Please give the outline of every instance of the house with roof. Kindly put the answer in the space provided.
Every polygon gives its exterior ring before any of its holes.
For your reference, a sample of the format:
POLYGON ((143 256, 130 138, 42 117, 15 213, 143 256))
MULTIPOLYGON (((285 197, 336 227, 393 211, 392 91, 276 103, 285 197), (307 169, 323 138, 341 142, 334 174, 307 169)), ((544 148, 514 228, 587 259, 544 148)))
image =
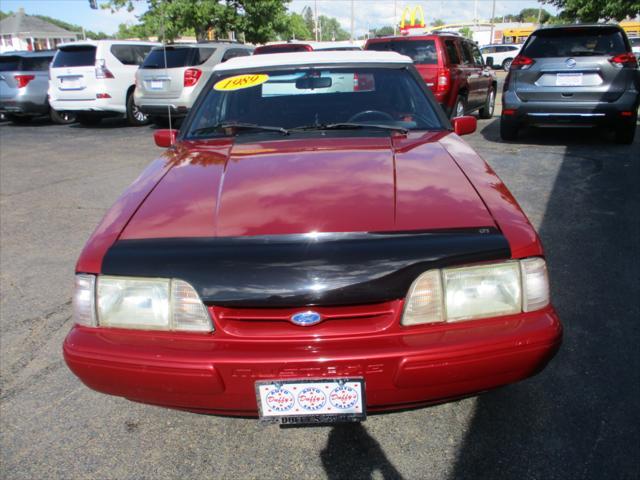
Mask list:
POLYGON ((15 51, 32 51, 54 49, 60 43, 74 41, 78 39, 79 34, 74 32, 69 31, 36 17, 25 14, 22 8, 15 13, 6 17, 0 21, 0 53, 15 51))

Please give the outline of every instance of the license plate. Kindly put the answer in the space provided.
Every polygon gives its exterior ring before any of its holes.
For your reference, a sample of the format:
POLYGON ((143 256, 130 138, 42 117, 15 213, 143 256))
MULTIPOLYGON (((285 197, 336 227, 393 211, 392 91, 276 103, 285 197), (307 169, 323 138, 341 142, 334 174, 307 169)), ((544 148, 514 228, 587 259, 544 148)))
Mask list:
POLYGON ((158 90, 163 88, 164 83, 161 81, 151 81, 150 83, 150 87, 148 88, 158 90))
POLYGON ((80 86, 80 77, 61 77, 59 78, 60 80, 61 88, 68 89, 78 89, 80 86))
POLYGON ((583 82, 583 77, 582 73, 558 73, 556 77, 556 86, 581 86, 583 82))
POLYGON ((272 380, 256 382, 255 386, 261 422, 272 423, 293 424, 356 422, 366 419, 364 391, 364 378, 339 378, 330 379, 272 380))

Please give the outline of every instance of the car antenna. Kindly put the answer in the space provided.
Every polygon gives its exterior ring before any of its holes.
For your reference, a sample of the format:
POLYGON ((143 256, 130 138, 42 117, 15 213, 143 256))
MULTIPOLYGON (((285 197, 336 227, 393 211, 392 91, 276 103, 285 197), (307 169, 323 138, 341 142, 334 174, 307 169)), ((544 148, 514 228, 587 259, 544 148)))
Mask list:
MULTIPOLYGON (((168 69, 166 47, 166 33, 164 19, 165 14, 165 10, 166 9, 162 8, 161 22, 162 38, 162 43, 164 62, 165 77, 169 80, 169 74, 168 69)), ((168 117, 168 122, 169 130, 173 129, 172 128, 171 107, 170 103, 167 105, 168 117)), ((161 5, 164 7, 166 2, 164 0, 161 5)), ((172 141, 172 147, 173 145, 173 139, 172 141)))

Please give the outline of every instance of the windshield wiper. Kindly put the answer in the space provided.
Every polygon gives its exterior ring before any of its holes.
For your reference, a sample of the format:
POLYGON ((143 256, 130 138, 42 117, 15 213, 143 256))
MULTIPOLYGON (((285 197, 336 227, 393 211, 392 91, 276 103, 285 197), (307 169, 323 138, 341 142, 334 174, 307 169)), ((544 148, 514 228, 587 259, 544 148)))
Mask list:
POLYGON ((230 128, 235 129, 248 129, 268 131, 278 132, 284 135, 288 135, 289 131, 281 127, 269 126, 249 123, 233 122, 223 122, 214 125, 197 129, 191 132, 192 135, 202 135, 230 128))
POLYGON ((327 130, 350 129, 365 129, 370 128, 377 129, 381 129, 400 132, 404 134, 409 133, 408 129, 403 127, 390 125, 380 124, 359 123, 345 122, 339 123, 310 125, 291 128, 291 130, 327 130))

